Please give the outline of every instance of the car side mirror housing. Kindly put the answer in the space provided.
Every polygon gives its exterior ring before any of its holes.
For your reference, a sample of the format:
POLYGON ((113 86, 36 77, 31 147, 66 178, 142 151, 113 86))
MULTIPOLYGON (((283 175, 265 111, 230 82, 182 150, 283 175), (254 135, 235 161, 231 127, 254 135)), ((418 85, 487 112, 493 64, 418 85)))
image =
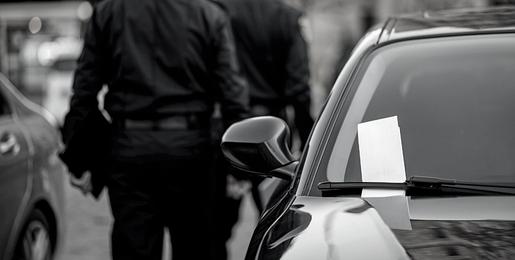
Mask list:
POLYGON ((295 160, 289 148, 290 132, 288 125, 283 120, 276 117, 268 116, 261 116, 248 119, 235 123, 228 128, 222 138, 221 147, 224 155, 235 168, 261 175, 267 177, 276 177, 288 180, 293 179, 293 172, 292 165, 296 165, 295 160))

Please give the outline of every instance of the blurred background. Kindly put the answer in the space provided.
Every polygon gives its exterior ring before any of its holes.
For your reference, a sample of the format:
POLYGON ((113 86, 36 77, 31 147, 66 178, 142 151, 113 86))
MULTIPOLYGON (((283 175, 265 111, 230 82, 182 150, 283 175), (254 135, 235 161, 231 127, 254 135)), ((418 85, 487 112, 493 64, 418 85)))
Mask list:
MULTIPOLYGON (((7 76, 25 96, 44 107, 62 122, 67 111, 76 60, 82 48, 82 35, 84 27, 92 13, 94 2, 70 1, 10 1, 0 0, 0 72, 7 76)), ((446 9, 514 4, 515 0, 284 0, 290 4, 304 11, 304 17, 301 22, 310 48, 313 102, 312 113, 316 116, 353 47, 363 34, 371 27, 392 15, 409 12, 428 12, 446 9)), ((98 201, 83 195, 67 186, 66 195, 67 207, 67 233, 61 259, 109 259, 109 228, 112 220, 105 195, 98 201)), ((242 210, 242 216, 231 241, 230 250, 232 259, 243 259, 250 236, 258 217, 248 198, 242 210)))

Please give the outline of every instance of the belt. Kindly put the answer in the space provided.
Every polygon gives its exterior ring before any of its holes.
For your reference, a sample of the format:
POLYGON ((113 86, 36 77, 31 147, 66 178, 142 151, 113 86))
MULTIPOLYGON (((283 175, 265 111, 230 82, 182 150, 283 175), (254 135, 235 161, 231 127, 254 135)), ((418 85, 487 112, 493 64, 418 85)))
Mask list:
POLYGON ((147 120, 131 119, 117 119, 114 121, 117 126, 123 129, 132 130, 156 130, 154 131, 163 130, 179 130, 198 129, 209 126, 209 120, 199 116, 195 115, 179 115, 158 119, 147 120))

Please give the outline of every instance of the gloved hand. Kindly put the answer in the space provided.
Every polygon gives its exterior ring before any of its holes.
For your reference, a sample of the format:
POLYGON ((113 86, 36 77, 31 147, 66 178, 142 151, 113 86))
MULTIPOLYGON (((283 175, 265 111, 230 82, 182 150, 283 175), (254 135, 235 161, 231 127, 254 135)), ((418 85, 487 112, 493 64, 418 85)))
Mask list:
POLYGON ((80 190, 83 194, 84 195, 86 195, 92 191, 91 173, 90 172, 86 172, 79 178, 76 177, 72 174, 70 174, 70 184, 74 187, 80 190))

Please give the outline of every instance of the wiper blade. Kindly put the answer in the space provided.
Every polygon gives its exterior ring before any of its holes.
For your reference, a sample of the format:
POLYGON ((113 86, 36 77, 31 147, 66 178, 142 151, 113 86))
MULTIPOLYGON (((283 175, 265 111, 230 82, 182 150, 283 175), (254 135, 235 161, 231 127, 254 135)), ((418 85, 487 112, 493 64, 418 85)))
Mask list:
POLYGON ((515 185, 511 185, 491 183, 473 182, 468 182, 451 179, 442 179, 433 177, 419 176, 413 176, 405 183, 412 185, 417 186, 437 186, 441 185, 458 186, 466 186, 481 187, 502 188, 511 189, 515 189, 515 185))
POLYGON ((413 176, 405 182, 401 183, 371 182, 322 182, 318 184, 318 189, 324 192, 328 192, 342 190, 360 190, 364 188, 381 189, 403 189, 409 192, 422 193, 420 192, 431 193, 443 193, 488 194, 502 194, 515 195, 515 185, 485 183, 473 182, 467 182, 449 179, 444 179, 422 176, 413 176))

